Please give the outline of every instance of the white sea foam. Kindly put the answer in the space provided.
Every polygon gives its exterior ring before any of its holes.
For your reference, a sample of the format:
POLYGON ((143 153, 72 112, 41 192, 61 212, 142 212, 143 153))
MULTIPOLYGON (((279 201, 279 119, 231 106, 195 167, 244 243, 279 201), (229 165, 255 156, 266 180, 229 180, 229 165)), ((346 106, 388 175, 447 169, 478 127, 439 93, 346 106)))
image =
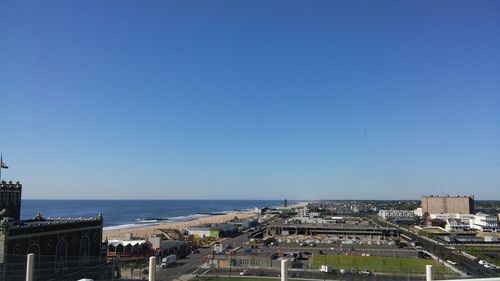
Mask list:
POLYGON ((166 223, 171 223, 188 221, 197 219, 199 218, 213 216, 209 214, 195 214, 191 215, 174 217, 166 219, 162 219, 161 221, 157 220, 135 220, 138 222, 130 224, 125 224, 113 226, 104 227, 103 230, 107 231, 112 230, 116 230, 134 228, 148 226, 158 225, 166 223))
POLYGON ((179 222, 188 221, 204 217, 213 216, 210 214, 192 214, 194 215, 181 216, 169 218, 172 221, 179 222))
POLYGON ((126 224, 113 226, 103 227, 103 229, 104 231, 115 230, 125 229, 141 227, 148 226, 158 225, 161 223, 139 223, 135 224, 126 224))

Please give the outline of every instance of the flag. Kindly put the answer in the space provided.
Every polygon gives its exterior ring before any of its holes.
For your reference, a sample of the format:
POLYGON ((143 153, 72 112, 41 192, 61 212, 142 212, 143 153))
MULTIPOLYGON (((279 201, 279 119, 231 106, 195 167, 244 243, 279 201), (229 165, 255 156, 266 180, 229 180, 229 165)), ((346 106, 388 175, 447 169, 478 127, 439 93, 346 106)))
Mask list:
POLYGON ((0 158, 0 169, 3 168, 4 169, 8 169, 8 166, 4 163, 2 158, 0 158))

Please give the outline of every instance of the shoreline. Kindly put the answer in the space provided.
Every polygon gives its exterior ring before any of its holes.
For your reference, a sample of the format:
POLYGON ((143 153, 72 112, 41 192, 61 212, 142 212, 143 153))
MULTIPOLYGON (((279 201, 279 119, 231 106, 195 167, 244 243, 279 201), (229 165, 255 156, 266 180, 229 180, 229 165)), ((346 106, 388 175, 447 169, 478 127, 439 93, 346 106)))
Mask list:
POLYGON ((119 228, 107 227, 103 228, 103 239, 109 239, 124 238, 125 235, 131 233, 135 237, 145 237, 154 234, 160 234, 162 233, 161 229, 185 229, 196 225, 203 224, 221 223, 229 221, 237 217, 243 219, 258 216, 254 211, 235 211, 217 215, 209 215, 185 221, 171 222, 161 222, 149 224, 130 224, 119 226, 115 226, 119 228))
MULTIPOLYGON (((184 229, 201 224, 206 224, 223 223, 231 220, 235 218, 243 219, 260 216, 256 213, 255 213, 253 209, 247 209, 243 210, 235 210, 217 214, 196 214, 185 216, 194 218, 182 221, 171 220, 162 222, 162 221, 140 224, 128 224, 104 227, 103 230, 103 239, 113 239, 124 238, 126 234, 130 233, 135 237, 145 237, 154 234, 162 234, 161 229, 175 229, 179 230, 184 229)), ((307 205, 307 202, 301 201, 289 205, 290 208, 299 208, 307 205)), ((282 206, 272 206, 269 208, 278 208, 282 206)))

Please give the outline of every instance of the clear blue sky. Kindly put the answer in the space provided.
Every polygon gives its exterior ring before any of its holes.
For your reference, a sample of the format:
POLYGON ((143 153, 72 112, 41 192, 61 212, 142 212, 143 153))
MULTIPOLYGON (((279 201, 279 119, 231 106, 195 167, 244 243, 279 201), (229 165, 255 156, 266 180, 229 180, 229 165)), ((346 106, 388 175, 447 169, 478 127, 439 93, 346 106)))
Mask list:
POLYGON ((475 194, 478 199, 500 199, 500 1, 136 1, 66 1, 3 1, 0 5, 0 148, 10 169, 2 171, 3 178, 23 181, 25 198, 161 198, 282 199, 418 199, 421 194, 475 194))

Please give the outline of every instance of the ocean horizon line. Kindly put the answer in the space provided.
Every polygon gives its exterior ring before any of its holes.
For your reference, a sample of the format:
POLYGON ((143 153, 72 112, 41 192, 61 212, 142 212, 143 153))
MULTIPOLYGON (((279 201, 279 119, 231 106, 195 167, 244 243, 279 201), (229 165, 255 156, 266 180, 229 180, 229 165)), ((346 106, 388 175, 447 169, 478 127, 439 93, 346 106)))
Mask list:
MULTIPOLYGON (((62 198, 57 198, 53 199, 47 198, 22 198, 22 200, 46 200, 57 201, 61 200, 68 201, 164 201, 168 200, 175 201, 281 201, 286 199, 134 199, 133 198, 127 199, 106 199, 102 198, 98 199, 87 198, 79 199, 72 198, 68 199, 62 198)), ((290 202, 305 201, 317 201, 315 200, 301 200, 291 199, 287 199, 286 200, 290 202)))

